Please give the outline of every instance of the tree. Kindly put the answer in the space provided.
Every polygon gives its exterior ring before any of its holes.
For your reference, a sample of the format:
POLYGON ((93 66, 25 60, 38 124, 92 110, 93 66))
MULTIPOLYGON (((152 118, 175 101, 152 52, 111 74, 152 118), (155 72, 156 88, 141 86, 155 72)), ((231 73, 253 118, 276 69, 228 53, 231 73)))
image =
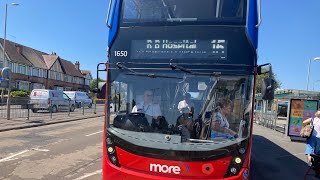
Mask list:
MULTIPOLYGON (((92 93, 94 89, 97 88, 97 79, 93 79, 90 84, 90 90, 92 93)), ((106 81, 99 78, 99 82, 104 82, 106 81)))
MULTIPOLYGON (((261 93, 262 83, 263 81, 262 80, 269 77, 269 73, 265 73, 267 74, 262 74, 257 76, 256 83, 256 93, 261 93)), ((274 74, 271 70, 271 78, 275 80, 276 84, 275 82, 275 89, 278 88, 282 87, 281 86, 281 82, 277 79, 276 74, 274 74)))

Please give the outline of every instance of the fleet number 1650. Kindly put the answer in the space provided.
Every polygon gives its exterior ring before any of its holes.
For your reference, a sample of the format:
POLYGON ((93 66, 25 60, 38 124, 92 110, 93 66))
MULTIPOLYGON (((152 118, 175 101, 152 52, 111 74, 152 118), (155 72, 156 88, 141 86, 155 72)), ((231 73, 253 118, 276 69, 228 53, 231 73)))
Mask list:
POLYGON ((127 51, 114 51, 115 55, 115 56, 122 57, 127 57, 128 53, 127 51))

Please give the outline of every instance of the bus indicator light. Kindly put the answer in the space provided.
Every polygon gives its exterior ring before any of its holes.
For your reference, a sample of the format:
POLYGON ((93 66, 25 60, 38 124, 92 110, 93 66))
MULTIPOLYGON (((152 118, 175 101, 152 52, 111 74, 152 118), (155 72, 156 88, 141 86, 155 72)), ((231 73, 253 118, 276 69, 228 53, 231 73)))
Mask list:
POLYGON ((231 173, 236 174, 237 173, 237 169, 233 167, 230 169, 231 173))

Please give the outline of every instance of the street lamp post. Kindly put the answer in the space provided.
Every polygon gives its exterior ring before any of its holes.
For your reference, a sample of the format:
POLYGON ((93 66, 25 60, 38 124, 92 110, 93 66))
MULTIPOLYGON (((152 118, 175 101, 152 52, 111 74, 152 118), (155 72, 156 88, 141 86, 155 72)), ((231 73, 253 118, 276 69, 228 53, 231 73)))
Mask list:
MULTIPOLYGON (((312 59, 309 59, 308 72, 307 85, 306 90, 308 91, 309 82, 310 74, 310 69, 311 61, 312 59)), ((320 57, 316 57, 315 59, 314 57, 313 60, 320 60, 320 57)))
POLYGON ((313 92, 314 90, 315 83, 320 82, 320 80, 317 80, 313 82, 313 92))
MULTIPOLYGON (((9 65, 5 59, 5 55, 6 39, 6 31, 7 21, 7 17, 8 3, 6 3, 5 8, 4 26, 4 34, 3 51, 3 67, 8 67, 9 65)), ((7 102, 7 118, 9 121, 10 117, 10 94, 11 86, 10 88, 11 82, 10 78, 9 81, 8 93, 7 102)), ((20 4, 17 3, 11 3, 11 5, 16 6, 20 4)), ((2 98, 3 96, 3 91, 2 93, 2 98)))

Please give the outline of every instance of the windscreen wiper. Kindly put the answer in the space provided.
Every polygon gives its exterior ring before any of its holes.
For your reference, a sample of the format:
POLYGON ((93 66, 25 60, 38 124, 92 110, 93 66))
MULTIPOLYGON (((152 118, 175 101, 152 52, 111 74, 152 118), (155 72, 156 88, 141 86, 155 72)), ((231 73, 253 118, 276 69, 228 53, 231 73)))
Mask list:
POLYGON ((137 72, 125 66, 120 62, 119 62, 115 64, 117 65, 116 66, 120 69, 124 69, 129 71, 132 73, 127 73, 127 75, 141 76, 145 77, 156 78, 160 77, 158 78, 165 78, 178 79, 182 79, 184 78, 170 76, 162 75, 160 75, 144 73, 137 72))
POLYGON ((193 72, 193 71, 186 68, 173 63, 170 63, 170 66, 172 70, 179 69, 179 70, 187 73, 190 74, 198 76, 217 76, 221 75, 221 72, 204 73, 197 72, 193 72))
POLYGON ((172 22, 191 22, 196 21, 199 19, 195 18, 168 18, 167 21, 172 22))

